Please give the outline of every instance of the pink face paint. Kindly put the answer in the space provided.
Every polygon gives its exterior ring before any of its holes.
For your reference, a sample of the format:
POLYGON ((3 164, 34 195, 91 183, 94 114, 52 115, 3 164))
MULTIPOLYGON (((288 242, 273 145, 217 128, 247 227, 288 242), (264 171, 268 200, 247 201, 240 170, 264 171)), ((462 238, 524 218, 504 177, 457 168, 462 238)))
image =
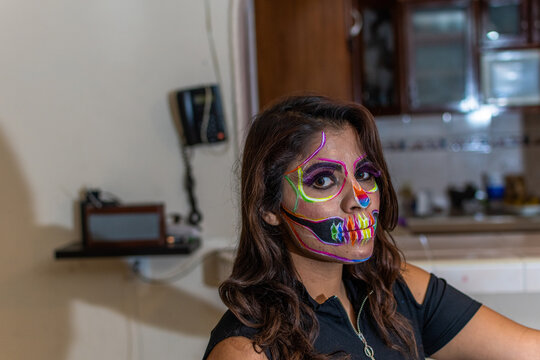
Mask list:
POLYGON ((326 136, 323 130, 322 135, 322 137, 321 142, 318 148, 310 155, 299 165, 294 169, 284 174, 287 175, 297 171, 298 169, 304 165, 310 160, 318 153, 319 153, 326 143, 326 136))
MULTIPOLYGON (((341 194, 348 176, 347 165, 342 161, 325 158, 318 158, 316 163, 309 166, 306 165, 312 159, 322 150, 326 143, 326 135, 323 130, 321 141, 318 148, 312 153, 299 165, 294 169, 285 174, 285 178, 296 194, 296 204, 293 211, 296 212, 300 198, 308 203, 312 203, 325 202, 333 199, 341 194), (329 177, 333 175, 333 181, 338 185, 326 191, 319 191, 322 189, 313 186, 315 179, 319 180, 326 173, 329 177), (293 174, 296 171, 297 178, 293 181, 293 174), (334 166, 339 164, 339 168, 334 166), (332 194, 332 190, 337 191, 332 194), (335 170, 328 170, 330 168, 335 170)), ((375 181, 366 182, 356 179, 363 184, 353 182, 354 195, 357 202, 362 208, 368 208, 370 201, 368 194, 378 190, 375 181), (368 185, 369 189, 363 190, 362 185, 368 185)), ((366 160, 366 154, 363 154, 354 161, 355 178, 358 172, 361 176, 366 176, 370 179, 380 176, 380 172, 374 167, 372 163, 366 160)))
MULTIPOLYGON (((346 167, 344 163, 336 160, 318 158, 319 161, 309 166, 305 169, 301 168, 298 169, 298 174, 297 191, 305 202, 309 203, 320 202, 324 202, 332 199, 339 195, 343 189, 346 181, 347 173, 346 167), (323 192, 321 188, 314 184, 322 179, 324 181, 326 180, 332 182, 331 190, 325 189, 323 192)), ((289 183, 295 188, 294 183, 286 176, 289 183)))
POLYGON ((365 158, 366 158, 367 154, 365 153, 363 154, 356 159, 353 165, 354 169, 358 168, 357 167, 358 162, 359 162, 365 158))

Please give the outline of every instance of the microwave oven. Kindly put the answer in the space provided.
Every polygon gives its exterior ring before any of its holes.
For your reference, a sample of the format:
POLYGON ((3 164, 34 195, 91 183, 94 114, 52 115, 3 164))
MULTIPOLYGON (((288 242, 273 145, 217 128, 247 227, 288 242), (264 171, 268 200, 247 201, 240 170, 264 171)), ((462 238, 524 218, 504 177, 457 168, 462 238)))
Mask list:
POLYGON ((485 52, 481 58, 481 88, 484 103, 500 106, 513 106, 536 105, 540 105, 540 49, 513 49, 511 50, 502 50, 485 52))

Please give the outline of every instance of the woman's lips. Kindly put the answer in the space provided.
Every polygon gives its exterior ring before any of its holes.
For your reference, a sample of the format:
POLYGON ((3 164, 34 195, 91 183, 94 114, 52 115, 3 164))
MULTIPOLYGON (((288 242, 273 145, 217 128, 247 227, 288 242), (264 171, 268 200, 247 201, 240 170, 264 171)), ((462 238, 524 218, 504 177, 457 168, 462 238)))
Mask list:
POLYGON ((342 229, 349 232, 367 229, 375 224, 375 218, 371 213, 365 214, 361 213, 354 216, 349 216, 346 221, 346 226, 342 229))
POLYGON ((341 229, 342 231, 342 237, 353 245, 360 240, 362 245, 369 239, 375 236, 376 219, 378 215, 378 211, 373 211, 372 213, 364 214, 359 214, 353 217, 351 215, 347 218, 345 226, 341 229))
POLYGON ((343 237, 346 238, 351 245, 356 245, 354 244, 358 243, 361 245, 365 244, 367 241, 375 236, 375 225, 364 229, 355 230, 346 232, 343 237))
POLYGON ((282 211, 286 218, 296 224, 303 227, 313 234, 318 240, 325 244, 337 246, 349 243, 354 245, 357 241, 363 244, 375 236, 378 215, 378 211, 374 210, 369 213, 363 213, 351 215, 344 218, 338 216, 320 219, 309 219, 299 214, 295 214, 289 210, 282 207, 282 211))

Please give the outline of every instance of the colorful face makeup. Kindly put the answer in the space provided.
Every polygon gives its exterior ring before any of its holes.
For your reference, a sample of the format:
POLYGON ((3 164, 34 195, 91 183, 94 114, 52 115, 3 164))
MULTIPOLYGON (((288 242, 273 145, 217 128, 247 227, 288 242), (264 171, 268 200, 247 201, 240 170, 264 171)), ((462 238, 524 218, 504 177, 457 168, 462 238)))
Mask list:
POLYGON ((351 255, 349 250, 343 257, 335 247, 362 247, 375 237, 378 214, 378 189, 376 178, 380 176, 380 171, 366 157, 366 153, 354 158, 354 153, 359 154, 355 133, 352 128, 345 131, 346 139, 335 133, 330 137, 331 144, 327 147, 327 136, 323 131, 320 144, 302 163, 285 174, 285 179, 294 194, 293 201, 288 200, 288 207, 283 204, 282 209, 285 218, 300 244, 309 251, 345 262, 357 262, 366 260, 370 256, 357 258, 351 255), (346 200, 347 196, 354 198, 355 210, 345 213, 341 202, 346 200), (311 243, 315 238, 318 243, 311 243))
POLYGON ((291 221, 310 230, 313 235, 321 242, 330 245, 339 245, 349 243, 352 245, 356 243, 363 244, 375 236, 375 232, 377 224, 378 210, 374 210, 370 213, 366 215, 362 213, 349 216, 345 218, 339 216, 321 219, 310 219, 303 216, 295 215, 286 209, 283 208, 284 215, 291 221))

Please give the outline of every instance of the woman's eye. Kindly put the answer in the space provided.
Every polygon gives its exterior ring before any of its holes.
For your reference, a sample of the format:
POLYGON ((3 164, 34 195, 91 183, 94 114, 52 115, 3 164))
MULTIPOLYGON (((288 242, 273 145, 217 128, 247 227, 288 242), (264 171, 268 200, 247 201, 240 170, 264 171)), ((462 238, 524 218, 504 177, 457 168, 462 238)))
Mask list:
POLYGON ((311 174, 307 174, 304 178, 304 185, 312 188, 316 190, 325 190, 330 188, 338 183, 336 175, 333 171, 319 171, 321 172, 311 174))
POLYGON ((367 172, 358 172, 355 174, 356 180, 360 182, 364 181, 369 180, 371 179, 373 175, 371 173, 367 172))
POLYGON ((313 181, 312 186, 318 189, 326 189, 332 186, 335 182, 332 176, 319 176, 313 181))

